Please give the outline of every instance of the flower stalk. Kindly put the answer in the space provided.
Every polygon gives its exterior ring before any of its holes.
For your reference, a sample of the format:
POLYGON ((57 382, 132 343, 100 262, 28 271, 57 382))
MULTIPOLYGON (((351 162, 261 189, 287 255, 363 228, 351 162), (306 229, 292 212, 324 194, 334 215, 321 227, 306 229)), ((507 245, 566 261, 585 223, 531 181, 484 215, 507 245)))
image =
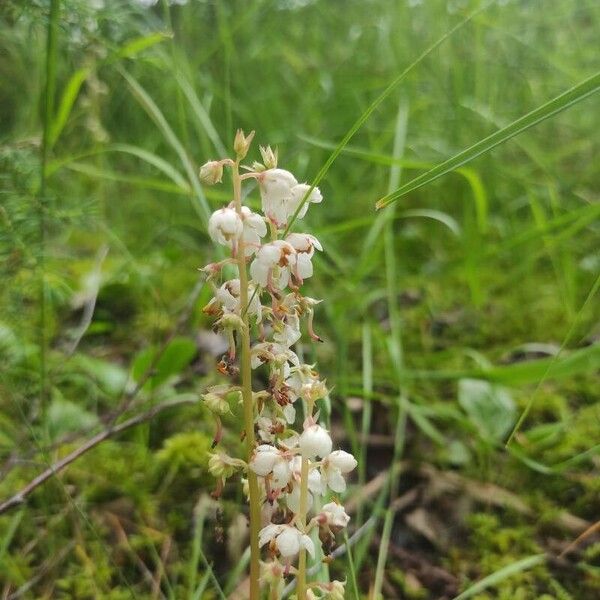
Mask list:
MULTIPOLYGON (((241 379, 247 460, 249 461, 255 446, 253 397, 252 388, 252 377, 250 353, 250 327, 247 307, 249 306, 248 293, 248 280, 245 256, 245 241, 240 237, 237 248, 237 255, 238 275, 240 283, 240 305, 242 309, 241 317, 244 323, 240 330, 241 348, 241 379)), ((250 574, 250 600, 259 600, 260 596, 259 578, 260 574, 260 552, 258 544, 258 533, 260 529, 260 502, 257 475, 249 470, 248 476, 250 515, 250 539, 251 551, 250 574)), ((239 216, 242 217, 241 191, 241 183, 239 173, 239 158, 232 166, 232 174, 235 209, 239 216)))
POLYGON ((314 412, 316 402, 328 395, 327 387, 312 365, 302 364, 294 349, 302 340, 302 322, 306 321, 307 337, 315 343, 323 340, 313 332, 314 307, 321 301, 302 295, 301 287, 313 275, 313 255, 323 250, 319 240, 307 233, 287 233, 292 219, 305 217, 309 204, 323 201, 320 191, 296 180, 293 174, 277 167, 278 153, 267 147, 260 149, 263 162, 245 166, 240 163, 248 153, 254 132, 247 136, 239 129, 234 141, 235 159, 210 160, 200 169, 200 178, 206 186, 220 183, 224 167, 232 170, 233 202, 215 211, 209 219, 208 231, 214 241, 229 248, 232 257, 202 268, 214 288, 214 297, 202 311, 215 319, 214 325, 229 341, 229 350, 217 365, 219 374, 240 380, 239 385, 227 384, 212 386, 203 397, 205 406, 214 413, 217 430, 214 445, 219 446, 223 438, 221 416, 231 412, 229 402, 235 397, 242 400, 246 459, 233 458, 219 450, 210 456, 209 469, 217 479, 216 498, 224 493, 227 479, 239 473, 246 477, 245 491, 249 504, 250 528, 250 600, 260 600, 262 584, 271 599, 280 598, 287 577, 297 577, 297 600, 343 598, 344 583, 336 581, 328 583, 306 581, 308 556, 315 557, 314 542, 308 534, 315 526, 320 529, 320 538, 334 540, 335 535, 350 519, 338 501, 325 503, 319 511, 315 511, 316 497, 343 493, 346 487, 344 476, 356 468, 356 459, 342 450, 332 451, 332 440, 314 412), (242 184, 247 178, 258 181, 263 214, 256 213, 242 203, 242 184), (256 369, 265 370, 266 389, 253 391, 252 371, 256 369), (237 279, 219 282, 230 263, 237 265, 237 279), (306 407, 304 422, 298 423, 295 404, 299 399, 306 407), (269 561, 260 562, 262 546, 269 561))

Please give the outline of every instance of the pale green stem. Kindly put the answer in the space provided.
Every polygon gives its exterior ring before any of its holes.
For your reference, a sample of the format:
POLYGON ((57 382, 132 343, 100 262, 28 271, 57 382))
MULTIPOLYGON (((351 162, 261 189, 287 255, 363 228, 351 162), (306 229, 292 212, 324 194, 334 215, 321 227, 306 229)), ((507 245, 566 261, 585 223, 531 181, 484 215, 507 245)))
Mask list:
MULTIPOLYGON (((308 505, 308 484, 309 460, 303 456, 301 466, 301 486, 298 519, 297 517, 299 530, 305 533, 308 505)), ((306 600, 306 594, 307 590, 306 581, 306 564, 307 560, 306 551, 303 547, 300 551, 299 558, 297 578, 297 596, 298 600, 306 600)))
MULTIPOLYGON (((240 305, 242 309, 243 328, 240 330, 241 360, 241 377, 247 462, 249 462, 255 446, 253 392, 252 394, 252 377, 250 357, 250 330, 249 319, 246 308, 248 304, 248 281, 243 238, 239 238, 237 250, 238 273, 240 284, 240 305)), ((260 574, 260 551, 258 543, 258 536, 260 528, 260 499, 257 476, 254 472, 248 469, 250 517, 250 547, 251 551, 250 572, 250 600, 260 600, 259 578, 260 574)), ((234 199, 236 210, 241 218, 241 184, 239 172, 239 160, 232 167, 234 199)))

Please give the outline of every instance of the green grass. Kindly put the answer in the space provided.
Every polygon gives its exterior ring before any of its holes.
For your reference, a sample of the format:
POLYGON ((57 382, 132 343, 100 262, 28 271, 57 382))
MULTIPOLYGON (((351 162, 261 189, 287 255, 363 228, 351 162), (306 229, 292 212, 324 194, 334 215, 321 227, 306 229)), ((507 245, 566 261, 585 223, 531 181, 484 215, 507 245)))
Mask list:
MULTIPOLYGON (((209 212, 229 201, 225 188, 202 189, 197 166, 229 151, 236 127, 257 131, 257 143, 278 146, 281 165, 322 189, 325 200, 292 228, 310 230, 324 242, 308 292, 326 301, 317 308, 316 328, 326 343, 304 349, 333 387, 327 412, 337 444, 353 449, 362 461, 346 498, 349 502, 370 482, 382 482, 356 508, 349 533, 373 516, 377 521, 346 556, 327 566, 333 579, 348 576, 347 597, 438 598, 435 586, 407 557, 407 553, 427 571, 433 565, 453 576, 452 593, 459 598, 597 598, 597 543, 572 558, 572 569, 558 570, 547 557, 578 536, 561 511, 591 524, 599 513, 598 281, 598 103, 597 46, 600 8, 590 0, 516 2, 348 0, 342 9, 328 1, 191 2, 144 9, 127 0, 113 0, 98 8, 86 0, 8 1, 0 10, 0 439, 0 501, 10 497, 38 473, 102 428, 102 418, 127 404, 126 418, 216 383, 207 322, 200 312, 210 290, 194 291, 199 267, 216 256, 204 228, 209 212), (141 368, 178 326, 175 340, 146 385, 131 395, 141 368), (488 483, 512 492, 522 504, 484 503, 468 494, 488 483), (69 353, 92 301, 94 316, 73 354, 69 353), (458 473, 472 488, 447 490, 444 475, 458 473), (437 538, 415 527, 414 509, 421 509, 437 538), (419 497, 398 511, 390 504, 414 489, 419 497), (432 481, 425 468, 434 466, 442 480, 432 481)), ((218 516, 207 497, 213 485, 204 461, 214 424, 200 406, 169 410, 99 446, 36 491, 20 509, 0 516, 0 592, 28 598, 220 598, 232 593, 242 578, 245 545, 234 525, 243 499, 233 486, 225 493, 218 516)), ((226 421, 225 445, 234 452, 240 446, 235 418, 226 421)))

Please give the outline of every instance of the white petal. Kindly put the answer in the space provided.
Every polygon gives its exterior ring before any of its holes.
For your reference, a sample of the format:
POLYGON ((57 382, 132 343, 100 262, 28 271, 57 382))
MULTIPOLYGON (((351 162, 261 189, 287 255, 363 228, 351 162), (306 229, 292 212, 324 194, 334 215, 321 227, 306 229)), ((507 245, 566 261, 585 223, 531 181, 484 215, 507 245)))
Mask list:
POLYGON ((300 542, 301 544, 306 550, 311 557, 312 558, 314 558, 315 553, 315 549, 314 544, 312 540, 308 535, 304 534, 302 534, 300 542))
POLYGON ((270 270, 269 266, 266 266, 256 258, 251 264, 250 267, 250 273, 252 281, 258 285, 262 287, 266 287, 267 285, 269 270, 270 270))
POLYGON ((312 263, 310 257, 306 254, 297 254, 297 264, 296 271, 300 278, 305 279, 311 277, 313 273, 313 268, 312 263))
POLYGON ((295 421, 296 411, 293 405, 294 404, 287 404, 283 409, 283 414, 288 424, 293 424, 295 421))
POLYGON ((273 486, 280 489, 286 486, 289 482, 291 477, 291 472, 289 462, 283 458, 279 458, 273 467, 273 486))
POLYGON ((328 484, 331 490, 337 493, 343 493, 346 489, 346 483, 344 478, 339 470, 333 468, 329 470, 327 480, 328 478, 328 484))
POLYGON ((280 531, 282 526, 280 525, 270 524, 260 530, 259 535, 259 547, 261 547, 276 537, 280 531))
POLYGON ((353 455, 349 453, 342 450, 338 450, 331 453, 326 459, 329 464, 340 471, 342 473, 348 473, 353 470, 357 466, 357 462, 353 455))
POLYGON ((284 526, 283 530, 277 537, 276 541, 277 547, 283 558, 284 557, 289 557, 294 556, 300 551, 300 539, 301 535, 299 531, 293 527, 289 526, 284 526))

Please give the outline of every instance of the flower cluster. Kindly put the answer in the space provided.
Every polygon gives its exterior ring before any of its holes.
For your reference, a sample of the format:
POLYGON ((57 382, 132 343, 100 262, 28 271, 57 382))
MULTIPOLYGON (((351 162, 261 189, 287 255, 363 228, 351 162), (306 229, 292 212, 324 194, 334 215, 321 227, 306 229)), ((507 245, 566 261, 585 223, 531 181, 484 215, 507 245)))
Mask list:
POLYGON ((304 217, 311 203, 320 203, 323 199, 319 189, 297 181, 290 172, 277 167, 277 153, 269 148, 261 148, 263 163, 255 163, 240 175, 238 169, 240 161, 246 156, 253 136, 238 132, 235 143, 236 160, 226 159, 206 163, 200 171, 201 179, 206 184, 220 183, 224 167, 232 167, 234 198, 230 204, 214 212, 208 223, 209 235, 214 241, 230 250, 230 257, 203 268, 214 289, 214 296, 203 311, 215 318, 215 326, 228 336, 230 348, 219 364, 221 373, 237 376, 241 370, 241 386, 215 385, 204 397, 206 405, 214 412, 220 429, 220 416, 228 410, 227 397, 242 397, 252 421, 245 431, 249 452, 244 462, 221 453, 212 454, 210 468, 219 481, 219 491, 226 478, 238 470, 247 474, 246 488, 251 506, 251 528, 253 503, 259 505, 261 524, 257 544, 268 549, 269 562, 262 563, 261 581, 277 593, 283 586, 286 575, 297 574, 299 598, 343 598, 343 583, 306 583, 305 578, 306 553, 315 558, 315 542, 332 538, 351 519, 337 500, 325 502, 323 497, 346 490, 345 477, 358 465, 353 456, 342 450, 334 450, 329 433, 319 421, 315 403, 328 395, 327 386, 312 365, 302 363, 294 348, 302 336, 302 322, 312 341, 321 341, 313 329, 314 308, 319 301, 303 295, 300 288, 313 274, 312 258, 323 249, 318 239, 309 233, 287 233, 291 222, 304 217), (241 204, 241 185, 244 180, 255 180, 260 191, 262 215, 241 204), (251 391, 252 374, 244 372, 244 360, 252 371, 260 371, 267 384, 263 391, 251 391), (224 275, 233 263, 238 265, 237 278, 228 278, 224 275), (236 365, 236 347, 242 349, 240 370, 236 365), (299 554, 300 558, 297 569, 293 562, 299 554))

